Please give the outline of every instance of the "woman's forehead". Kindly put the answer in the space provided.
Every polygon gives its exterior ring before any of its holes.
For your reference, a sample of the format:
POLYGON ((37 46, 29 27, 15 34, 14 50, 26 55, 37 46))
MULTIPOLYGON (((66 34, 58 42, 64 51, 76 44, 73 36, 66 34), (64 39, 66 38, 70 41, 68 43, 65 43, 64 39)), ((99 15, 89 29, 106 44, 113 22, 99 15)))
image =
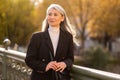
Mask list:
POLYGON ((59 10, 58 10, 55 8, 50 8, 49 10, 48 8, 47 14, 51 12, 58 13, 60 13, 62 15, 64 14, 59 10))

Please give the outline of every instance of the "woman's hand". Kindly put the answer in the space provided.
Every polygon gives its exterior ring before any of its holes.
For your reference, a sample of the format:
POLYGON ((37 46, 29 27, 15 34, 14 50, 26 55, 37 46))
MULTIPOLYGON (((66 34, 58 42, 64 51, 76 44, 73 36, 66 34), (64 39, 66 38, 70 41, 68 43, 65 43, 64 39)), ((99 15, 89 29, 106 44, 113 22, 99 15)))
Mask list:
POLYGON ((66 64, 64 62, 60 62, 52 61, 51 62, 50 61, 46 67, 46 71, 50 70, 48 69, 53 69, 53 70, 62 72, 66 67, 66 64))
POLYGON ((63 62, 59 62, 57 63, 57 67, 56 71, 60 71, 61 72, 66 68, 66 64, 63 62))
POLYGON ((46 71, 48 71, 50 69, 56 70, 57 69, 57 65, 56 61, 51 61, 51 63, 50 61, 46 67, 46 71))

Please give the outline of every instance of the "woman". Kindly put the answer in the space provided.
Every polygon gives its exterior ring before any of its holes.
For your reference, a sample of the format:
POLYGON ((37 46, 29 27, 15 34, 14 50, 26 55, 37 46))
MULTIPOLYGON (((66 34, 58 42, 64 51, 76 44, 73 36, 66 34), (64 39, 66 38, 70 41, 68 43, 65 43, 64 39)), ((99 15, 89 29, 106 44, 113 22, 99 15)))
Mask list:
POLYGON ((57 80, 55 76, 55 73, 58 72, 62 73, 63 77, 62 80, 70 80, 70 70, 74 60, 73 51, 73 38, 70 32, 70 25, 64 9, 59 5, 57 4, 51 4, 48 8, 46 13, 46 17, 43 23, 42 30, 44 31, 42 32, 35 33, 33 34, 28 47, 27 54, 25 60, 26 64, 33 70, 31 76, 31 80, 57 80), (51 55, 53 59, 52 61, 51 59, 51 55))

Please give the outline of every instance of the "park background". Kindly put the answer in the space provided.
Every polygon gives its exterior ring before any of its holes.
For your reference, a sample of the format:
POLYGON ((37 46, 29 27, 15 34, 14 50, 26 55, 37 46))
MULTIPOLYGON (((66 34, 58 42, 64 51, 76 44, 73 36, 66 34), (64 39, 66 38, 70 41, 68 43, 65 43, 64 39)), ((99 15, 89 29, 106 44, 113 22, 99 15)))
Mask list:
POLYGON ((120 0, 0 0, 0 47, 3 47, 3 40, 7 38, 10 39, 11 43, 10 47, 8 48, 23 52, 26 52, 30 37, 31 37, 32 33, 36 32, 41 31, 41 27, 43 19, 45 18, 46 12, 47 7, 52 3, 56 3, 59 4, 64 7, 67 13, 69 19, 72 25, 76 35, 74 35, 74 44, 75 48, 74 52, 75 58, 75 64, 94 68, 108 71, 120 74, 120 0))

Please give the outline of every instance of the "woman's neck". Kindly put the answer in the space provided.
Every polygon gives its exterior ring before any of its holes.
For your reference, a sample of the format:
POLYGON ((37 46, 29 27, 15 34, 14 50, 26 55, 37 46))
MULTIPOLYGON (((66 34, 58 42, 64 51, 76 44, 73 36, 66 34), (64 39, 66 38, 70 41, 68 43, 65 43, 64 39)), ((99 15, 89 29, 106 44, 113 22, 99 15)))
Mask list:
POLYGON ((49 26, 49 30, 52 31, 57 31, 61 28, 59 27, 55 27, 49 26))

